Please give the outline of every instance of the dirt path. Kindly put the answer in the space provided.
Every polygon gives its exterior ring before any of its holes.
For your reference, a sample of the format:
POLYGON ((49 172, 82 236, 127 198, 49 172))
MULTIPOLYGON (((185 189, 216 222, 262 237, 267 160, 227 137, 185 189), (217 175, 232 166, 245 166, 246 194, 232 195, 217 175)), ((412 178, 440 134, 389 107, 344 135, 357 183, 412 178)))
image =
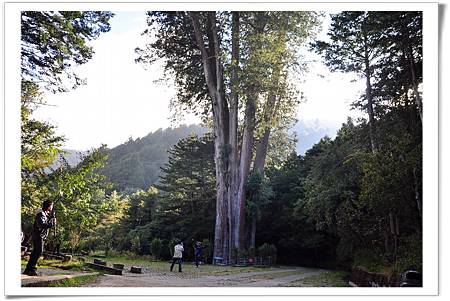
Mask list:
POLYGON ((137 274, 125 273, 121 276, 109 275, 105 275, 98 278, 95 282, 86 284, 87 287, 226 287, 230 286, 249 287, 264 287, 287 286, 290 282, 294 281, 325 272, 325 270, 301 268, 276 268, 269 271, 240 273, 236 274, 220 275, 212 276, 212 275, 193 277, 187 272, 180 273, 176 272, 147 272, 143 274, 137 274))

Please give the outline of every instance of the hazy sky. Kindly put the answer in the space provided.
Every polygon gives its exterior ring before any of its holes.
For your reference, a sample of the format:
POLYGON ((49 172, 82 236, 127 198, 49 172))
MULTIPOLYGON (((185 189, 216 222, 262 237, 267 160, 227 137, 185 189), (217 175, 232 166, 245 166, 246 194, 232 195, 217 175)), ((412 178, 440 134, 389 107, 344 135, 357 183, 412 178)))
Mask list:
MULTIPOLYGON (((58 127, 58 134, 63 134, 67 139, 65 147, 70 149, 83 150, 98 146, 103 143, 113 147, 125 142, 130 136, 134 138, 145 136, 152 131, 171 126, 170 119, 171 114, 168 105, 175 92, 173 87, 155 84, 154 80, 161 78, 161 66, 154 65, 146 71, 142 65, 134 62, 136 56, 134 49, 146 41, 141 35, 146 26, 145 12, 116 12, 111 22, 111 31, 103 34, 96 40, 91 42, 95 53, 90 61, 76 69, 78 74, 87 78, 87 84, 69 92, 46 96, 47 102, 53 106, 43 106, 34 112, 34 117, 51 122, 58 127)), ((305 83, 299 87, 308 100, 298 107, 298 119, 327 129, 332 137, 341 123, 346 121, 347 116, 352 114, 349 109, 349 105, 359 94, 359 90, 363 88, 360 81, 352 83, 353 75, 337 73, 331 74, 323 64, 317 62, 310 65, 310 72, 306 73, 305 83)), ((188 114, 183 121, 188 124, 199 123, 198 119, 188 114)), ((318 56, 310 55, 310 59, 318 59, 318 56)))

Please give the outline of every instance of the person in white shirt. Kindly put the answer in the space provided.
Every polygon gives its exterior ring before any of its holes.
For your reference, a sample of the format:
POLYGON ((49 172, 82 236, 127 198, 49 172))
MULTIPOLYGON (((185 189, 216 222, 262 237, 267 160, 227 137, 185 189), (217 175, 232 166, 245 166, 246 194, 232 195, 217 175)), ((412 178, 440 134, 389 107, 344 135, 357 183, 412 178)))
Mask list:
POLYGON ((176 262, 179 266, 179 272, 182 272, 182 252, 184 251, 183 244, 181 241, 178 241, 174 248, 174 254, 172 259, 172 263, 170 269, 170 271, 173 271, 173 268, 176 262))

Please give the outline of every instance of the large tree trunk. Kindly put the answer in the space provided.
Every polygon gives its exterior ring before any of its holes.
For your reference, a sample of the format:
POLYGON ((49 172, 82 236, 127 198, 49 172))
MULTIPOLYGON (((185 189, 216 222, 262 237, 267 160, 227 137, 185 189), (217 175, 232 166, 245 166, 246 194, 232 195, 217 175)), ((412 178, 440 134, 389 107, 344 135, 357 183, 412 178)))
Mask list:
MULTIPOLYGON (((252 159, 252 153, 254 141, 255 117, 256 110, 255 105, 255 99, 250 98, 251 96, 247 99, 245 114, 245 124, 240 155, 239 174, 239 178, 237 194, 235 199, 236 203, 236 227, 234 232, 234 236, 236 241, 238 250, 242 250, 245 245, 245 209, 246 187, 246 183, 249 172, 252 159)), ((251 91, 248 95, 255 95, 251 91)))
MULTIPOLYGON (((236 225, 236 212, 234 201, 236 197, 238 180, 238 136, 237 132, 238 124, 238 95, 239 83, 238 79, 239 59, 239 12, 232 12, 232 51, 231 74, 231 82, 230 109, 229 116, 230 114, 229 129, 229 158, 228 173, 230 180, 230 186, 228 192, 228 209, 229 233, 232 234, 236 225)), ((229 245, 234 248, 239 248, 235 235, 229 235, 229 245)))
POLYGON ((259 141, 257 145, 256 156, 254 166, 254 170, 260 172, 258 173, 263 174, 265 164, 265 160, 267 156, 268 147, 269 145, 269 141, 271 129, 268 127, 266 127, 264 132, 263 135, 259 141))
POLYGON ((367 109, 369 117, 369 133, 371 145, 371 149, 374 154, 377 152, 377 147, 375 129, 375 122, 373 106, 373 100, 372 89, 370 79, 370 67, 369 54, 367 37, 367 33, 363 29, 364 47, 364 59, 365 69, 366 85, 366 89, 367 109))
POLYGON ((212 101, 212 106, 214 125, 214 136, 216 179, 217 200, 216 203, 216 219, 214 249, 214 257, 222 257, 228 260, 229 252, 229 230, 227 222, 228 212, 228 205, 227 201, 228 193, 228 180, 227 176, 228 164, 228 159, 224 150, 226 150, 229 137, 229 114, 224 92, 222 67, 220 57, 219 43, 217 34, 215 12, 208 12, 208 33, 207 31, 209 49, 206 49, 199 21, 199 13, 193 11, 191 15, 196 41, 202 56, 204 73, 206 82, 212 101))

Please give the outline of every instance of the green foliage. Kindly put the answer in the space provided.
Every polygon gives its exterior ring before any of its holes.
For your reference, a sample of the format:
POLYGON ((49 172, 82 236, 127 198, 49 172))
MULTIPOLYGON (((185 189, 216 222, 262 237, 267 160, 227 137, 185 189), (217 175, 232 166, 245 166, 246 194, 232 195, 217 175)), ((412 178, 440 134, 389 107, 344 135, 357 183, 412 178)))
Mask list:
POLYGON ((150 245, 150 249, 152 254, 155 258, 155 259, 159 259, 162 251, 162 243, 161 239, 157 238, 155 238, 151 241, 150 245))
POLYGON ((265 243, 258 247, 258 255, 264 257, 270 256, 271 248, 270 250, 270 245, 267 243, 265 243))
POLYGON ((162 192, 157 205, 155 219, 153 226, 157 231, 159 237, 169 239, 172 237, 178 237, 190 242, 192 238, 202 237, 203 238, 212 238, 213 236, 215 205, 215 177, 213 156, 214 152, 212 138, 209 134, 201 138, 193 136, 180 140, 178 144, 169 151, 169 160, 165 167, 162 168, 162 174, 158 188, 162 192))
POLYGON ((276 246, 273 244, 265 243, 263 244, 257 248, 258 252, 258 255, 262 257, 271 257, 274 259, 274 263, 278 252, 276 246))
POLYGON ((395 264, 394 268, 396 272, 402 273, 407 270, 411 269, 416 270, 422 273, 423 269, 422 243, 422 238, 412 235, 411 236, 402 238, 399 249, 398 254, 398 258, 395 264))
POLYGON ((114 184, 114 189, 122 193, 129 194, 139 190, 147 190, 152 185, 157 183, 160 175, 161 169, 168 160, 168 150, 174 146, 180 139, 185 138, 193 133, 200 135, 204 134, 207 130, 197 125, 193 125, 187 126, 183 125, 173 129, 169 128, 164 130, 160 129, 142 138, 138 138, 134 140, 130 138, 128 141, 114 148, 107 150, 109 156, 107 164, 101 169, 101 173, 105 175, 110 182, 114 184))
POLYGON ((131 251, 132 251, 137 254, 140 254, 141 252, 141 239, 138 233, 133 233, 130 240, 131 246, 131 251))
POLYGON ((60 281, 52 282, 47 286, 50 287, 80 287, 93 282, 100 276, 98 275, 82 275, 84 276, 79 276, 72 278, 64 279, 60 281))
POLYGON ((109 20, 114 15, 110 12, 94 11, 22 11, 21 16, 21 67, 22 81, 30 81, 40 85, 51 91, 56 92, 68 91, 67 85, 74 88, 83 83, 83 79, 79 78, 73 70, 73 66, 83 64, 93 57, 94 50, 86 43, 90 40, 95 39, 102 33, 110 30, 109 20))
MULTIPOLYGON (((44 169, 50 166, 57 157, 59 150, 65 139, 61 136, 57 136, 55 133, 56 127, 46 122, 39 121, 30 117, 31 111, 29 108, 23 105, 21 108, 21 172, 22 178, 29 179, 37 173, 42 173, 44 169)), ((38 97, 36 93, 33 97, 34 99, 38 97)), ((29 93, 29 91, 23 91, 23 93, 29 93)), ((30 94, 24 97, 31 97, 30 94)))
POLYGON ((106 159, 103 147, 93 150, 84 156, 78 166, 70 166, 63 158, 64 152, 59 148, 63 145, 64 137, 55 135, 56 127, 48 123, 31 118, 31 113, 45 103, 41 89, 57 92, 68 91, 67 84, 73 88, 83 83, 71 67, 75 65, 84 64, 92 57, 93 51, 86 41, 97 38, 102 32, 109 31, 109 20, 112 16, 111 12, 75 11, 22 11, 21 16, 21 157, 22 194, 21 205, 22 229, 26 232, 30 232, 36 210, 41 207, 43 201, 49 199, 55 202, 54 208, 59 223, 48 245, 62 243, 62 248, 75 249, 82 243, 82 238, 94 227, 104 214, 110 213, 116 209, 114 202, 110 202, 104 191, 110 187, 102 176, 97 173, 97 169, 103 165, 106 159), (53 166, 56 159, 61 161, 57 167, 53 166))
POLYGON ((264 206, 266 206, 272 196, 272 191, 267 182, 258 171, 254 171, 249 174, 247 185, 247 192, 246 213, 249 218, 256 218, 258 221, 261 217, 262 211, 264 206))
MULTIPOLYGON (((187 243, 193 238, 203 237, 207 243, 209 255, 212 247, 207 238, 213 238, 215 193, 214 188, 214 168, 213 155, 214 151, 210 134, 200 138, 193 136, 180 140, 169 152, 169 159, 162 171, 160 182, 156 187, 150 187, 147 191, 139 190, 122 198, 125 203, 123 214, 113 228, 116 249, 122 251, 130 250, 137 254, 146 254, 150 253, 159 258, 167 258, 173 256, 173 247, 176 241, 180 238, 187 243), (153 243, 159 244, 157 255, 154 248, 153 243)), ((188 245, 184 246, 187 254, 192 253, 188 245)))

